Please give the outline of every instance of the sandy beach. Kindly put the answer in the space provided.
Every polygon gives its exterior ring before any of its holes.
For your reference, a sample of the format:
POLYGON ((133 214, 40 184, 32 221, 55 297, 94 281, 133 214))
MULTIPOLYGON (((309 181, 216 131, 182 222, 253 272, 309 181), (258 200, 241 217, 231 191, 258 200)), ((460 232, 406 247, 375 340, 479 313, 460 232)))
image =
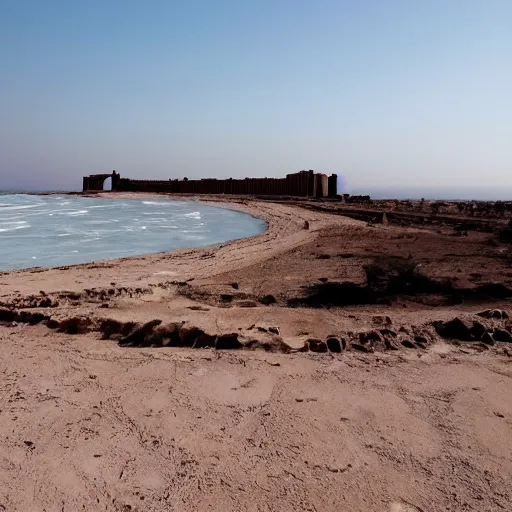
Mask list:
POLYGON ((374 224, 301 205, 243 199, 209 199, 210 204, 238 209, 267 220, 268 230, 261 235, 216 246, 52 269, 37 268, 0 274, 0 372, 0 511, 191 511, 214 510, 253 511, 340 510, 382 512, 493 511, 512 509, 512 326, 510 322, 512 270, 502 244, 489 242, 492 234, 476 231, 460 238, 450 226, 374 224))

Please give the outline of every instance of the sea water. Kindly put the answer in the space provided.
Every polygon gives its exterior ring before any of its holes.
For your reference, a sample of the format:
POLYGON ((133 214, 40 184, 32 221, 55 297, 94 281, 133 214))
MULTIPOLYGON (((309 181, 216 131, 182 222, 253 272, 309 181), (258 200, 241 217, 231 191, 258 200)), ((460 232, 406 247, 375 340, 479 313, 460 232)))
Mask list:
POLYGON ((50 195, 0 194, 0 271, 40 266, 45 267, 66 265, 167 251, 180 248, 206 246, 244 237, 253 236, 265 231, 265 222, 250 215, 227 209, 205 205, 196 201, 183 201, 159 199, 129 199, 91 198, 62 195, 50 195))

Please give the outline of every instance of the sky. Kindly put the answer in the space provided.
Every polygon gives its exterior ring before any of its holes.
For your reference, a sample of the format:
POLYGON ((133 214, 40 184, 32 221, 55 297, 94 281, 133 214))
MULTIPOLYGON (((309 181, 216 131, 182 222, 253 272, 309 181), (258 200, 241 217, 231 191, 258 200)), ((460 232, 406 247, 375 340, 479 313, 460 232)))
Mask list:
POLYGON ((83 175, 117 171, 124 177, 150 179, 219 177, 280 177, 304 168, 341 176, 345 192, 391 195, 512 198, 512 0, 91 0, 80 2, 65 0, 0 0, 0 189, 80 190, 83 175))

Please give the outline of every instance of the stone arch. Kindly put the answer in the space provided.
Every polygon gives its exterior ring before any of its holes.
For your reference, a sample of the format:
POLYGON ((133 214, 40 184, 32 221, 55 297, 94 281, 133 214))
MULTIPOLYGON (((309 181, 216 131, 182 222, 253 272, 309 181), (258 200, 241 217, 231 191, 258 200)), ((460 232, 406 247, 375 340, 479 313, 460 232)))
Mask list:
POLYGON ((120 178, 120 174, 114 170, 111 174, 97 174, 83 177, 83 191, 103 191, 105 182, 109 177, 111 180, 111 185, 110 190, 114 191, 118 189, 120 178))

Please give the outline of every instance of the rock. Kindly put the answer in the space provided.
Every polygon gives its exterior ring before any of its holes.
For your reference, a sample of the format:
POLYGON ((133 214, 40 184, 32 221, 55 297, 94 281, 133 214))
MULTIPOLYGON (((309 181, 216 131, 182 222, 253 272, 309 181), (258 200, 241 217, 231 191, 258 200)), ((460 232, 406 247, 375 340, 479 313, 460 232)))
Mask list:
POLYGON ((216 343, 217 337, 213 335, 210 335, 206 333, 202 332, 196 339, 193 344, 193 348, 212 348, 216 346, 216 343))
POLYGON ((509 319, 509 316, 507 312, 503 310, 497 309, 489 309, 491 310, 486 310, 479 313, 477 313, 477 315, 484 318, 495 319, 509 319))
POLYGON ((34 312, 21 311, 18 316, 18 320, 23 323, 28 323, 31 325, 35 325, 43 321, 48 319, 48 317, 42 313, 34 312))
POLYGON ((258 299, 261 304, 268 305, 274 304, 277 302, 276 298, 272 295, 268 294, 263 296, 258 299))
POLYGON ((307 340, 308 346, 310 351, 320 353, 324 353, 328 351, 326 343, 319 339, 316 339, 312 338, 307 340))
POLYGON ((328 278, 324 277, 320 277, 322 278, 318 278, 320 279, 318 280, 324 284, 328 282, 328 278))
POLYGON ((16 311, 15 311, 8 309, 0 309, 0 322, 11 322, 16 321, 18 317, 16 311))
POLYGON ((231 285, 234 289, 238 290, 239 288, 239 284, 238 282, 235 282, 231 283, 231 285))
POLYGON ((493 333, 493 337, 495 341, 502 342, 512 342, 512 335, 507 331, 503 329, 497 328, 495 328, 493 333))
POLYGON ((403 346, 407 348, 413 349, 417 348, 415 344, 412 340, 408 338, 405 338, 401 340, 402 347, 403 346))
POLYGON ((384 337, 389 336, 394 338, 397 337, 397 333, 394 331, 390 329, 386 328, 382 329, 379 329, 379 331, 384 337))
POLYGON ((121 322, 111 319, 106 319, 101 322, 100 326, 100 330, 102 334, 102 339, 110 339, 112 335, 120 333, 123 325, 121 322))
POLYGON ((310 345, 310 351, 318 353, 324 353, 328 352, 328 348, 326 343, 323 341, 321 341, 321 342, 314 346, 310 345))
POLYGON ((53 304, 51 298, 47 297, 45 297, 38 302, 37 306, 41 308, 53 307, 52 306, 53 304))
POLYGON ((365 345, 369 344, 373 346, 378 343, 383 343, 384 340, 380 332, 376 330, 372 330, 372 331, 360 333, 359 338, 360 344, 365 345))
POLYGON ((63 332, 70 334, 82 334, 88 332, 93 322, 89 317, 70 317, 72 318, 65 319, 59 322, 58 331, 63 332))
POLYGON ((192 347, 195 343, 198 338, 205 334, 204 331, 194 326, 181 326, 179 329, 179 345, 186 347, 192 347))
POLYGON ((309 350, 309 345, 308 341, 305 341, 302 347, 297 350, 299 352, 308 352, 309 350))
POLYGON ((341 352, 346 346, 346 342, 344 339, 340 339, 336 337, 329 337, 326 342, 327 347, 330 352, 337 353, 341 353, 341 352))
MULTIPOLYGON (((250 339, 242 343, 244 348, 251 350, 265 350, 266 352, 287 353, 291 352, 291 347, 284 342, 281 337, 277 336, 272 336, 270 339, 266 340, 250 339)), ((304 351, 302 347, 299 351, 304 351)))
POLYGON ((309 230, 310 226, 309 221, 305 220, 303 226, 304 229, 309 230))
POLYGON ((364 352, 371 353, 369 352, 374 352, 374 348, 371 346, 367 346, 355 343, 352 343, 352 349, 364 352))
POLYGON ((268 332, 273 333, 277 335, 280 335, 280 331, 278 327, 269 327, 268 330, 268 332))
POLYGON ((59 322, 56 320, 51 318, 47 320, 46 325, 48 328, 53 329, 57 329, 59 325, 59 322))
POLYGON ((181 323, 176 323, 172 323, 160 324, 154 328, 152 334, 149 336, 148 343, 153 345, 160 346, 176 346, 180 345, 180 337, 179 333, 181 328, 184 325, 181 323))
POLYGON ((397 346, 397 342, 393 340, 386 339, 384 342, 384 344, 387 350, 399 350, 399 347, 397 346))
POLYGON ((122 346, 139 346, 144 344, 147 336, 149 336, 153 331, 154 327, 161 324, 161 320, 156 319, 137 326, 132 330, 130 334, 119 340, 118 344, 122 346))
POLYGON ((474 339, 479 339, 488 331, 487 327, 480 322, 478 321, 474 321, 472 326, 471 329, 471 334, 476 338, 474 339))
POLYGON ((217 337, 216 346, 215 344, 216 349, 221 350, 233 350, 242 348, 242 345, 238 339, 238 333, 233 333, 229 334, 224 334, 217 337))
POLYGON ((481 342, 487 345, 493 345, 496 343, 494 339, 492 334, 488 332, 486 332, 482 335, 481 340, 481 342))
MULTIPOLYGON (((440 336, 449 339, 454 339, 462 341, 474 341, 475 337, 472 331, 473 329, 473 321, 465 320, 458 318, 445 322, 439 322, 434 325, 437 332, 440 336)), ((480 336, 486 331, 485 326, 482 333, 480 331, 480 336)))
POLYGON ((373 323, 377 325, 388 325, 386 326, 392 325, 392 321, 390 317, 388 316, 379 315, 375 315, 372 319, 373 323))
MULTIPOLYGON (((414 336, 414 340, 419 346, 420 344, 425 346, 429 344, 430 343, 430 339, 427 338, 423 335, 416 335, 418 336, 414 336)), ((423 348, 422 346, 421 348, 423 348)))
POLYGON ((222 301, 227 302, 232 302, 232 301, 234 297, 232 294, 221 294, 220 297, 222 301))

